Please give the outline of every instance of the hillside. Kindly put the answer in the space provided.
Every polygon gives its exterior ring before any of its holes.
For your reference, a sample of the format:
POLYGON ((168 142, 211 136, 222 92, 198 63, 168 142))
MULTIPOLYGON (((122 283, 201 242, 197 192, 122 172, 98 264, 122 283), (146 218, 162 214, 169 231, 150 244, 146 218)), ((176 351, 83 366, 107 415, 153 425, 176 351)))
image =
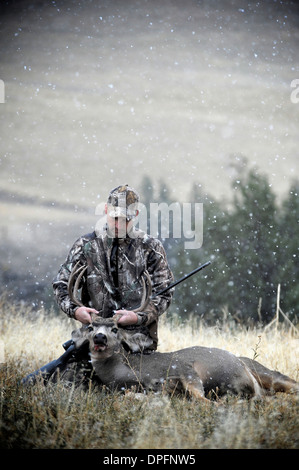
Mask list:
MULTIPOLYGON (((13 1, 2 7, 0 22, 1 55, 0 76, 5 85, 5 104, 0 104, 1 194, 1 267, 4 284, 11 288, 18 278, 23 282, 22 288, 33 300, 41 283, 46 289, 72 243, 81 233, 90 231, 96 220, 94 213, 98 202, 102 202, 111 188, 125 181, 138 189, 144 175, 150 175, 157 192, 160 178, 168 185, 174 199, 187 201, 192 183, 201 184, 204 190, 223 201, 231 198, 231 183, 235 174, 234 165, 254 166, 269 175, 269 181, 279 197, 286 192, 291 179, 298 174, 299 104, 291 101, 291 82, 299 76, 299 10, 297 4, 268 1, 253 4, 243 1, 113 1, 79 2, 13 1)), ((16 294, 20 295, 19 283, 16 294)))

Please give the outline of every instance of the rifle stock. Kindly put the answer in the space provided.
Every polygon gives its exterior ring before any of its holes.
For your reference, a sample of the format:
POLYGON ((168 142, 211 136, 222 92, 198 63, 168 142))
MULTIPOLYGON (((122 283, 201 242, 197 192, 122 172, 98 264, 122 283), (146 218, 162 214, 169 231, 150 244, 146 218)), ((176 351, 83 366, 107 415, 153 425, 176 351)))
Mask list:
POLYGON ((76 349, 76 347, 72 340, 67 341, 70 345, 66 351, 57 359, 50 362, 39 369, 28 375, 20 381, 24 385, 28 384, 32 385, 36 383, 36 381, 39 377, 43 379, 44 383, 46 383, 57 368, 60 369, 65 365, 76 349))

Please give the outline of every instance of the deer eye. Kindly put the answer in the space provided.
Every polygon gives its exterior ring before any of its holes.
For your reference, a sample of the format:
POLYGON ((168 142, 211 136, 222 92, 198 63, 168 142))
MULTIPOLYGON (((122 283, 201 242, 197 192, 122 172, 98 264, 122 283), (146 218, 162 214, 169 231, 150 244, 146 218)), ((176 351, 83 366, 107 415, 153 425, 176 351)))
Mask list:
POLYGON ((87 329, 89 332, 93 331, 94 327, 92 325, 88 325, 87 328, 87 329))
POLYGON ((119 330, 115 327, 114 326, 111 330, 111 332, 115 333, 115 335, 118 331, 119 330))

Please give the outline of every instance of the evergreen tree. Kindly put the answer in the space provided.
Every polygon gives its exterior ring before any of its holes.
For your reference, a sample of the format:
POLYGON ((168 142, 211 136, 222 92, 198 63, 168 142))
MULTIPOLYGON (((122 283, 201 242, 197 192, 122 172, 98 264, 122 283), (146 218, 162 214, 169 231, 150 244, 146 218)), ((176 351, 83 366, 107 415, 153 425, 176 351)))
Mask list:
POLYGON ((299 182, 297 179, 291 186, 288 196, 283 202, 281 210, 279 239, 277 249, 279 258, 277 282, 281 282, 281 307, 284 313, 288 313, 293 321, 298 321, 299 301, 299 291, 298 287, 299 271, 299 182))
MULTIPOLYGON (((193 315, 199 316, 207 321, 215 320, 215 316, 218 317, 223 305, 222 291, 225 290, 223 286, 223 280, 221 277, 222 261, 219 257, 219 248, 223 234, 222 230, 224 213, 219 203, 203 192, 200 184, 194 184, 191 190, 189 200, 192 201, 193 206, 197 203, 203 203, 203 243, 201 248, 195 249, 185 249, 185 240, 183 237, 176 246, 176 262, 173 269, 176 279, 180 278, 207 261, 211 260, 212 264, 208 267, 183 283, 176 287, 174 301, 174 305, 178 314, 182 317, 193 315)), ((191 213, 194 214, 193 208, 191 213)))
MULTIPOLYGON (((297 286, 299 275, 299 196, 299 181, 294 182, 287 197, 280 208, 276 205, 276 199, 266 176, 251 170, 246 174, 243 167, 232 186, 233 196, 229 209, 204 192, 199 184, 194 184, 191 189, 189 202, 203 204, 203 243, 201 249, 186 249, 184 236, 180 239, 172 238, 162 239, 174 277, 177 280, 208 260, 213 261, 210 266, 176 287, 171 311, 177 313, 181 318, 197 315, 214 324, 218 318, 223 318, 223 308, 246 325, 259 319, 258 308, 261 302, 260 312, 265 323, 272 319, 276 308, 277 285, 281 283, 281 307, 284 312, 290 314, 294 319, 299 306, 299 290, 297 286)), ((171 201, 168 189, 164 182, 160 180, 159 198, 158 203, 165 202, 170 205, 171 201)), ((147 176, 146 184, 149 189, 153 186, 147 176)))
POLYGON ((243 319, 248 318, 257 319, 257 309, 260 298, 262 302, 261 312, 263 320, 267 321, 272 318, 275 307, 277 283, 276 275, 277 271, 277 248, 278 233, 277 210, 275 202, 275 196, 271 189, 266 176, 260 175, 252 169, 243 181, 236 180, 234 188, 235 192, 233 211, 229 218, 229 237, 223 254, 227 260, 228 272, 228 289, 227 294, 230 298, 230 308, 235 310, 243 319))

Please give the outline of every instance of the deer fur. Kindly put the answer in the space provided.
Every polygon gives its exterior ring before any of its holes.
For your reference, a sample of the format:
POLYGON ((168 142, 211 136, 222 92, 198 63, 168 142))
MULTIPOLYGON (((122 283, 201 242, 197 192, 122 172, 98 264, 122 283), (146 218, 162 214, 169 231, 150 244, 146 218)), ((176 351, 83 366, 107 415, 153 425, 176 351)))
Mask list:
POLYGON ((226 350, 195 346, 168 353, 153 352, 149 354, 134 354, 127 352, 131 345, 126 343, 130 338, 125 336, 125 329, 117 327, 116 321, 110 318, 95 317, 92 324, 81 328, 73 333, 73 338, 78 347, 85 341, 89 341, 91 362, 95 373, 102 383, 110 388, 119 390, 134 387, 136 390, 173 393, 183 393, 201 400, 206 400, 208 395, 216 397, 229 393, 246 397, 256 397, 264 395, 271 390, 289 392, 293 390, 299 390, 299 385, 291 379, 277 372, 270 370, 258 363, 247 358, 239 358, 226 350))

